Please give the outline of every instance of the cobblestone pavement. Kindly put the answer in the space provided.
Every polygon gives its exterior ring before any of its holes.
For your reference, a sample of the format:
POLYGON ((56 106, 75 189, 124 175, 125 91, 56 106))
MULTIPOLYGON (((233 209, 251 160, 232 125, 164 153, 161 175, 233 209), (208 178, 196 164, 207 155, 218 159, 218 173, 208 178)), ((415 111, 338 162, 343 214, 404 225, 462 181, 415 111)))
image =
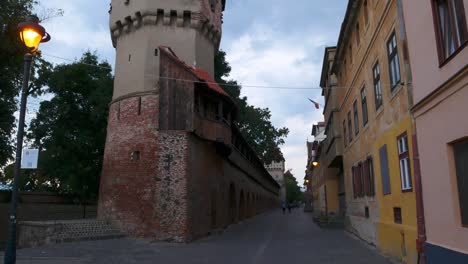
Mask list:
POLYGON ((188 264, 229 263, 264 264, 287 263, 287 264, 304 263, 310 264, 333 263, 386 264, 391 263, 380 255, 374 250, 341 230, 326 230, 318 228, 312 221, 311 214, 303 213, 301 209, 295 209, 292 213, 284 215, 279 211, 262 215, 229 228, 224 233, 216 235, 188 244, 173 244, 130 239, 124 239, 67 243, 32 249, 23 249, 18 251, 18 264, 33 263, 37 264, 80 263, 114 264, 141 263, 162 263, 166 264, 179 263, 188 264))

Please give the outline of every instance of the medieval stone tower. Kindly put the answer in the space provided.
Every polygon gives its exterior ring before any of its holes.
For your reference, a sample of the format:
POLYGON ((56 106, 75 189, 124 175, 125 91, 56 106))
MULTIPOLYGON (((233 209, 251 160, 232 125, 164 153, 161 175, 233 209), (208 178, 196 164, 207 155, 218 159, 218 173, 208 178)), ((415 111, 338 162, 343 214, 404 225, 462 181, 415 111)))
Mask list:
POLYGON ((237 107, 226 92, 213 81, 214 59, 221 40, 222 14, 226 0, 112 0, 110 14, 110 26, 112 41, 117 51, 113 100, 110 105, 105 152, 101 179, 98 209, 98 218, 111 222, 131 236, 143 237, 160 240, 187 241, 209 234, 213 229, 222 228, 275 206, 279 187, 264 168, 262 163, 243 138, 235 125, 237 107))

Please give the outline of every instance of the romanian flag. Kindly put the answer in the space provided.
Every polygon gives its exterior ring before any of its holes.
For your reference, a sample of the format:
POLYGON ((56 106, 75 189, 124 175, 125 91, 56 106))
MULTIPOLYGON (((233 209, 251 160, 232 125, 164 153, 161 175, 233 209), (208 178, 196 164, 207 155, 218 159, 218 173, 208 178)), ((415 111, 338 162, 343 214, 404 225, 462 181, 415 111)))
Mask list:
POLYGON ((309 98, 307 99, 314 104, 316 109, 317 109, 321 108, 319 107, 319 103, 318 103, 314 101, 309 98))

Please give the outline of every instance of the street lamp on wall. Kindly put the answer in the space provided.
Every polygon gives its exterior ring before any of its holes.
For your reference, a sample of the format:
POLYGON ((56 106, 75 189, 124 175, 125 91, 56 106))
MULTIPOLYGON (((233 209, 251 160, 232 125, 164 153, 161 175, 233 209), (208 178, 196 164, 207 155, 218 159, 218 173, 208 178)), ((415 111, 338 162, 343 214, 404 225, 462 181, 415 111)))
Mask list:
POLYGON ((49 41, 51 38, 44 28, 39 23, 38 17, 31 15, 23 22, 18 25, 19 36, 27 51, 24 56, 24 69, 19 119, 18 123, 17 138, 16 152, 13 184, 11 202, 11 206, 9 218, 9 232, 5 250, 4 261, 5 264, 12 264, 16 263, 16 256, 17 208, 19 181, 21 166, 21 157, 23 145, 24 127, 27 99, 29 92, 28 87, 32 58, 38 51, 40 43, 49 41))
POLYGON ((315 167, 317 167, 319 164, 319 162, 315 161, 311 163, 313 164, 312 165, 315 167))

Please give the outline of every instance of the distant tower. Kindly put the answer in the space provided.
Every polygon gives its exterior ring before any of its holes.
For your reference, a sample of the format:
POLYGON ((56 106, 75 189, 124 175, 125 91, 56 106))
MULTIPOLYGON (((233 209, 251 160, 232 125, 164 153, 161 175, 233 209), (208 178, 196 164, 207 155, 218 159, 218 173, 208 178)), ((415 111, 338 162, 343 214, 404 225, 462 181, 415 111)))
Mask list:
POLYGON ((114 92, 114 99, 133 93, 154 90, 158 88, 159 61, 157 55, 159 45, 171 47, 178 57, 188 65, 196 65, 214 76, 214 57, 219 48, 222 32, 222 15, 225 5, 225 0, 112 0, 110 12, 110 27, 113 44, 117 51, 116 62, 114 92))
MULTIPOLYGON (((201 231, 195 233, 193 207, 189 204, 190 186, 188 173, 190 164, 189 148, 194 116, 194 87, 161 76, 184 79, 194 78, 193 72, 199 75, 205 70, 204 81, 214 74, 214 56, 218 50, 221 38, 222 14, 226 0, 112 0, 110 12, 110 28, 113 44, 116 49, 115 77, 113 99, 110 105, 105 152, 101 177, 98 213, 100 219, 109 220, 129 235, 163 240, 188 241, 192 237, 202 235, 201 231), (197 70, 189 67, 196 64, 197 70)), ((233 107, 229 104, 225 103, 225 113, 233 107)))

